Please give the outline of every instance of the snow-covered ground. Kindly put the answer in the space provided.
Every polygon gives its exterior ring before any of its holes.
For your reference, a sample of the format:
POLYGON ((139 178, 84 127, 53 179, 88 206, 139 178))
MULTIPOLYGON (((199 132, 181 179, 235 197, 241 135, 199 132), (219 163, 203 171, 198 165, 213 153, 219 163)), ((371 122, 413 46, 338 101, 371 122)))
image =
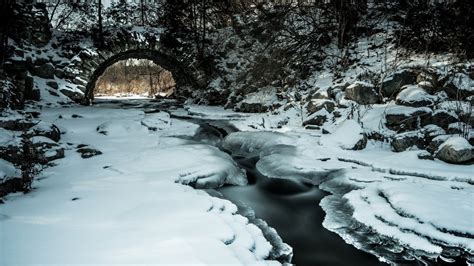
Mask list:
MULTIPOLYGON (((291 111, 279 116, 268 114, 241 114, 215 107, 188 106, 172 110, 171 115, 165 112, 145 112, 136 108, 122 109, 112 105, 100 105, 92 107, 44 108, 41 118, 44 122, 56 124, 64 134, 60 142, 66 149, 66 159, 55 161, 57 165, 45 170, 34 184, 35 190, 28 194, 8 195, 6 204, 0 206, 0 224, 1 236, 0 265, 117 263, 172 264, 280 264, 268 258, 272 248, 260 229, 238 214, 236 206, 229 201, 212 197, 192 187, 218 187, 225 184, 246 185, 245 171, 239 168, 230 156, 213 146, 192 142, 191 137, 198 131, 199 125, 189 121, 171 118, 175 116, 224 121, 243 131, 228 134, 221 146, 235 155, 260 158, 256 166, 261 173, 272 178, 298 178, 314 184, 332 193, 319 203, 327 213, 323 226, 337 233, 348 243, 390 262, 400 258, 453 257, 461 255, 471 260, 474 253, 474 187, 474 165, 453 165, 437 160, 419 160, 417 150, 393 153, 388 144, 369 140, 364 150, 350 150, 361 139, 362 129, 354 120, 345 120, 330 128, 332 134, 323 134, 318 130, 306 130, 298 126, 297 112, 291 111), (87 147, 104 153, 84 160, 76 150, 81 143, 87 147), (282 119, 290 119, 286 126, 277 126, 282 119)), ((361 121, 385 111, 387 106, 375 106, 361 121)), ((377 123, 369 119, 364 126, 375 128, 377 123)))
POLYGON ((66 158, 54 162, 58 165, 46 169, 33 185, 35 189, 30 194, 12 194, 6 197, 6 204, 0 205, 0 265, 23 265, 136 264, 160 264, 205 265, 209 264, 256 265, 271 265, 280 263, 267 258, 273 246, 267 241, 258 227, 248 222, 247 218, 236 214, 237 207, 229 201, 212 197, 185 184, 200 187, 217 187, 224 184, 245 185, 247 181, 245 174, 227 154, 212 146, 191 143, 184 139, 173 136, 192 136, 199 127, 195 124, 169 118, 168 114, 158 113, 146 114, 141 110, 98 107, 73 107, 69 108, 46 108, 40 117, 43 121, 56 124, 63 133, 60 145, 66 148, 66 158), (84 145, 88 148, 99 150, 103 153, 84 160, 77 151, 78 145, 84 145))
MULTIPOLYGON (((326 228, 339 234, 346 242, 376 255, 383 261, 392 262, 396 260, 429 257, 435 259, 441 255, 444 259, 462 256, 472 262, 474 254, 474 169, 474 165, 452 165, 439 160, 421 160, 416 156, 421 152, 415 149, 397 153, 392 152, 388 143, 369 141, 365 150, 350 150, 359 139, 361 128, 355 120, 347 120, 332 128, 332 134, 322 134, 317 131, 306 130, 296 127, 286 127, 269 131, 242 131, 230 134, 223 140, 223 147, 237 155, 258 156, 257 170, 268 177, 289 179, 296 178, 320 185, 321 188, 335 194, 325 198, 320 204, 327 214, 324 224, 326 228), (363 236, 357 233, 361 227, 366 228, 363 236), (381 248, 373 248, 381 243, 387 243, 381 248)), ((244 125, 244 121, 232 121, 237 125, 244 125)), ((256 117, 248 117, 247 123, 254 121, 256 117)), ((375 108, 374 113, 380 112, 375 108)))

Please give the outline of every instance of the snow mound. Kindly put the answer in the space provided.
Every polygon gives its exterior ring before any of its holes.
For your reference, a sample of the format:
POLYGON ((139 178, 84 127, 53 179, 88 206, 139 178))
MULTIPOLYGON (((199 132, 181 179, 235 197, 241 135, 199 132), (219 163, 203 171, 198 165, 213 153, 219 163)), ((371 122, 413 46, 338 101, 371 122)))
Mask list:
POLYGON ((194 117, 204 118, 214 120, 227 120, 244 119, 250 116, 248 114, 235 112, 231 110, 225 109, 223 107, 213 106, 190 105, 185 106, 185 111, 186 110, 189 116, 194 117))
POLYGON ((141 122, 142 125, 153 131, 166 129, 170 127, 171 125, 171 121, 169 113, 165 112, 158 112, 160 113, 155 113, 147 115, 141 122))
POLYGON ((438 180, 428 180, 415 177, 374 172, 367 169, 346 170, 343 174, 334 175, 320 187, 335 194, 324 199, 321 204, 327 215, 323 225, 330 230, 340 234, 347 242, 374 254, 388 261, 402 257, 420 259, 425 256, 434 259, 442 255, 446 257, 453 256, 459 256, 466 252, 469 257, 474 253, 474 231, 472 226, 474 205, 472 198, 474 188, 466 183, 438 180), (386 243, 381 247, 371 248, 371 244, 381 243, 386 243))
POLYGON ((333 159, 329 158, 322 154, 307 153, 304 149, 300 149, 294 146, 282 145, 276 145, 265 148, 260 154, 260 159, 257 163, 256 166, 259 172, 264 175, 271 178, 294 179, 300 179, 309 183, 317 184, 331 173, 342 168, 341 164, 336 162, 334 158, 333 159))
POLYGON ((1 183, 5 181, 10 178, 14 177, 18 177, 20 176, 20 172, 19 170, 15 168, 13 164, 7 161, 0 158, 0 183, 1 183))
POLYGON ((291 144, 295 143, 296 139, 286 134, 275 132, 266 131, 262 132, 256 132, 242 131, 229 134, 223 141, 222 146, 227 150, 231 151, 233 155, 242 156, 257 156, 263 148, 264 148, 281 144, 291 145, 291 144))
POLYGON ((335 145, 340 147, 343 149, 354 149, 362 143, 366 139, 364 131, 361 126, 357 121, 353 120, 346 120, 337 127, 332 134, 323 135, 320 140, 327 145, 335 145))
POLYGON ((184 184, 191 185, 197 188, 217 188, 225 184, 238 185, 242 186, 247 184, 247 180, 245 171, 239 168, 229 155, 212 146, 195 144, 197 145, 186 145, 174 147, 169 147, 162 150, 157 154, 161 159, 155 163, 155 167, 157 167, 162 171, 169 171, 177 174, 175 181, 184 184), (195 158, 200 158, 196 163, 195 158))

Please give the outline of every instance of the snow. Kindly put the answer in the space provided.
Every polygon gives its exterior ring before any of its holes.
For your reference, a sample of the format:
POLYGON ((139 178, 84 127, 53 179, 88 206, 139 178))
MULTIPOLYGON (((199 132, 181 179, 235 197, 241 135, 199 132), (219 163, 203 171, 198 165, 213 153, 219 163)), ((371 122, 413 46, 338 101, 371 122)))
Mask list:
MULTIPOLYGON (((264 238, 261 230, 236 213, 237 207, 229 201, 212 197, 185 184, 216 187, 225 184, 244 185, 247 181, 244 173, 228 155, 209 145, 193 143, 180 135, 193 135, 197 128, 193 123, 175 120, 164 114, 146 114, 138 110, 108 108, 104 106, 91 107, 43 108, 42 118, 45 123, 54 123, 67 130, 59 144, 66 146, 66 158, 55 161, 56 166, 45 169, 34 183, 34 191, 28 194, 11 194, 5 198, 6 204, 0 205, 0 220, 1 236, 0 265, 76 264, 159 264, 206 265, 210 264, 249 265, 279 265, 279 262, 266 260, 273 246, 264 238), (75 150, 78 144, 86 144, 99 150, 104 154, 83 160, 75 150), (150 130, 141 123, 157 125, 156 130, 150 130), (72 118, 72 114, 81 114, 80 118, 72 118), (64 118, 58 119, 59 113, 64 118)), ((1 171, 13 171, 9 164, 0 159, 1 171)))
MULTIPOLYGON (((471 185, 464 183, 436 180, 429 180, 413 177, 370 172, 366 169, 361 168, 345 172, 343 175, 323 183, 322 187, 337 194, 342 188, 343 197, 353 210, 353 219, 375 231, 381 236, 397 241, 401 245, 419 252, 425 252, 435 257, 440 254, 445 247, 461 248, 472 254, 474 246, 472 239, 472 224, 474 217, 472 195, 474 191, 471 185)), ((327 198, 321 204, 328 214, 325 221, 325 226, 332 231, 344 234, 333 221, 337 221, 337 213, 332 210, 331 202, 335 198, 327 198)))
POLYGON ((257 156, 263 148, 277 145, 282 144, 290 144, 295 142, 295 139, 293 137, 277 132, 248 132, 242 131, 229 134, 223 141, 222 146, 226 149, 232 152, 232 154, 236 155, 249 157, 253 156, 257 156))
POLYGON ((419 87, 416 85, 407 85, 402 88, 402 89, 400 93, 399 93, 396 98, 398 102, 399 101, 406 103, 427 102, 432 102, 437 98, 429 94, 423 89, 419 87))
POLYGON ((271 105, 278 101, 278 99, 276 95, 276 89, 272 87, 266 87, 256 92, 250 93, 245 96, 245 99, 241 102, 248 103, 256 103, 261 104, 266 106, 270 106, 271 105))
POLYGON ((332 134, 322 136, 321 140, 329 145, 336 145, 344 149, 352 149, 361 139, 364 132, 361 126, 357 121, 353 120, 347 120, 338 125, 338 126, 332 134))
POLYGON ((20 175, 20 173, 18 169, 16 169, 14 165, 7 161, 0 158, 0 183, 1 183, 13 177, 19 177, 20 175))
POLYGON ((193 105, 189 105, 184 107, 187 112, 187 115, 191 117, 211 119, 212 120, 230 120, 243 119, 251 116, 248 114, 240 113, 218 106, 207 106, 193 105))
MULTIPOLYGON (((258 156, 257 168, 260 173, 271 178, 299 179, 305 182, 317 185, 334 194, 322 199, 321 205, 327 214, 324 224, 326 228, 339 234, 346 242, 373 254, 385 261, 391 261, 390 254, 402 250, 407 258, 437 257, 453 249, 457 249, 468 254, 474 254, 474 246, 472 225, 474 221, 473 180, 474 165, 450 165, 438 160, 429 161, 417 159, 418 151, 391 152, 388 144, 369 141, 366 149, 358 151, 348 150, 344 144, 351 145, 363 131, 359 124, 353 120, 345 120, 336 125, 332 134, 321 134, 291 128, 277 132, 238 132, 229 135, 223 143, 235 155, 251 155, 258 156), (374 251, 373 246, 381 242, 386 243, 380 249, 386 249, 385 253, 374 251)), ((408 113, 420 108, 402 108, 401 112, 408 113)), ((380 114, 381 107, 375 107, 374 113, 380 114)), ((454 141, 466 143, 465 139, 454 141)))
POLYGON ((432 110, 430 108, 426 107, 416 107, 402 106, 398 106, 394 105, 387 108, 386 114, 395 115, 404 115, 409 116, 415 114, 416 112, 431 113, 432 113, 432 110))
POLYGON ((465 138, 461 137, 450 137, 443 143, 439 146, 438 150, 440 150, 447 146, 448 146, 452 149, 459 151, 473 149, 473 147, 465 138))

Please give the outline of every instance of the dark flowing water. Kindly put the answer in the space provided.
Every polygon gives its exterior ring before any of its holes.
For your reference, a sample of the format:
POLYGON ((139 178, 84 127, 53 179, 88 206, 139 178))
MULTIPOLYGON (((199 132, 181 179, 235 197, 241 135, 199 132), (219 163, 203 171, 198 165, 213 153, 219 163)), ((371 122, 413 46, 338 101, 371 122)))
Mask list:
POLYGON ((240 165, 246 169, 250 184, 244 187, 228 186, 218 189, 224 197, 238 204, 245 204, 254 210, 257 217, 263 219, 271 226, 275 228, 284 241, 292 247, 294 254, 292 262, 298 265, 384 265, 374 256, 345 243, 338 235, 325 229, 322 225, 325 214, 319 205, 319 201, 328 194, 314 186, 305 184, 299 181, 276 179, 271 179, 261 175, 255 168, 256 159, 237 159, 240 165))
MULTIPOLYGON (((224 197, 238 205, 249 207, 255 212, 255 216, 265 221, 276 230, 285 243, 289 244, 293 249, 293 263, 297 265, 321 265, 325 266, 334 265, 346 266, 351 265, 361 265, 365 266, 378 265, 386 265, 370 254, 359 250, 348 244, 336 234, 324 228, 322 224, 326 214, 319 205, 320 200, 329 194, 312 185, 294 180, 268 178, 259 173, 255 166, 259 158, 243 158, 233 157, 239 166, 247 170, 248 186, 224 186, 218 190, 224 197)), ((234 130, 224 121, 207 121, 192 119, 190 120, 199 124, 200 128, 192 140, 210 144, 220 147, 220 142, 226 133, 234 130)))

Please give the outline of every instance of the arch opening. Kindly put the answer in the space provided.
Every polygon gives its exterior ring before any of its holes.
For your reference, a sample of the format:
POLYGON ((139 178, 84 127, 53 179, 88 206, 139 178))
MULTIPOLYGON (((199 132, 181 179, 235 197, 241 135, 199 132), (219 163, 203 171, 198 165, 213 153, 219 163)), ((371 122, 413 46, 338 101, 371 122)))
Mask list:
POLYGON ((94 98, 125 97, 162 98, 168 98, 173 96, 175 89, 176 83, 171 72, 150 60, 146 59, 140 59, 131 58, 118 61, 107 67, 100 77, 99 76, 95 84, 94 93, 94 98))
MULTIPOLYGON (((117 68, 116 63, 121 64, 128 64, 130 71, 130 66, 144 64, 146 69, 158 76, 152 77, 155 81, 163 84, 156 84, 153 86, 156 90, 159 87, 163 89, 158 91, 155 95, 159 97, 163 96, 174 97, 179 94, 177 92, 183 87, 196 87, 196 82, 192 77, 175 58, 157 50, 130 50, 117 53, 109 57, 99 54, 99 60, 91 63, 97 66, 87 75, 88 82, 85 89, 84 104, 90 104, 96 95, 103 95, 107 88, 103 88, 105 84, 103 83, 113 78, 108 69, 112 66, 112 73, 114 68, 117 68), (169 96, 170 91, 172 88, 172 94, 169 96)), ((148 75, 148 88, 150 83, 148 75)), ((148 95, 152 95, 153 91, 148 95)))

